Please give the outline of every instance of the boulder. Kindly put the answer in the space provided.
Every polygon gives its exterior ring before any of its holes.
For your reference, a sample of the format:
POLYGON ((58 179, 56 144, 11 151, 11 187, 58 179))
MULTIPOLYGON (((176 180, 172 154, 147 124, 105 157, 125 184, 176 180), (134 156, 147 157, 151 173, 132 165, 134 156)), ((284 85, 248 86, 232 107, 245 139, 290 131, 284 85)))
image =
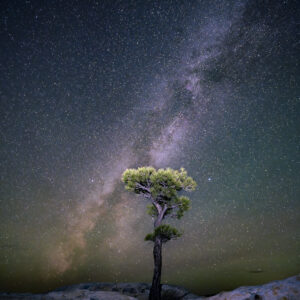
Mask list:
POLYGON ((263 285, 255 286, 250 286, 240 287, 232 291, 227 292, 223 292, 211 297, 206 298, 212 300, 274 300, 300 300, 300 274, 289 278, 283 280, 275 281, 263 285))
POLYGON ((126 295, 123 295, 117 292, 105 291, 91 291, 87 290, 77 290, 69 292, 52 292, 47 294, 47 298, 41 298, 41 300, 61 300, 72 299, 91 300, 135 300, 137 299, 126 295))
POLYGON ((165 300, 175 300, 180 299, 185 300, 199 298, 199 296, 191 293, 189 291, 182 287, 174 285, 164 285, 166 284, 162 285, 162 299, 165 300))
POLYGON ((97 291, 81 290, 77 289, 70 291, 55 291, 45 294, 16 294, 0 293, 0 299, 3 300, 69 300, 73 299, 84 300, 136 300, 136 298, 121 294, 116 292, 101 291, 97 291))

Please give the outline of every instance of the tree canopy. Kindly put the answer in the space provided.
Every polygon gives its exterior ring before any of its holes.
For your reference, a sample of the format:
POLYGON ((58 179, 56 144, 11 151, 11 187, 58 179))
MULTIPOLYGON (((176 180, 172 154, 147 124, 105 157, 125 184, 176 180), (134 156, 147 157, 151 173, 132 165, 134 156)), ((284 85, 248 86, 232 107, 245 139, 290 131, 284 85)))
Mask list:
MULTIPOLYGON (((180 219, 190 207, 190 201, 188 197, 182 195, 178 195, 178 192, 183 191, 191 191, 195 189, 196 183, 191 177, 187 176, 187 171, 183 168, 179 170, 174 170, 170 168, 156 170, 154 167, 141 167, 137 169, 128 169, 123 173, 122 180, 125 184, 126 189, 137 194, 143 194, 143 196, 149 199, 151 203, 148 207, 147 212, 148 214, 159 221, 155 227, 160 226, 161 221, 168 216, 180 219)), ((169 232, 168 236, 178 237, 179 235, 174 232, 171 234, 169 225, 169 232)), ((160 229, 166 231, 166 227, 160 229)), ((151 240, 148 235, 147 240, 151 240)))

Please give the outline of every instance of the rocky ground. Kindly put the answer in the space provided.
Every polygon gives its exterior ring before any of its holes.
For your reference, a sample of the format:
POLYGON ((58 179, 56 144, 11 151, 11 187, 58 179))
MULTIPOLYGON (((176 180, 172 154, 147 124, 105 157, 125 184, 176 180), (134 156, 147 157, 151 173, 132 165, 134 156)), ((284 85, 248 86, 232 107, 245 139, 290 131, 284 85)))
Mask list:
MULTIPOLYGON (((0 293, 0 299, 38 300, 66 300, 70 299, 91 300, 132 300, 136 299, 143 300, 147 300, 150 288, 150 284, 144 283, 83 283, 75 285, 60 288, 45 294, 24 294, 0 293)), ((190 299, 199 300, 207 299, 205 300, 300 300, 300 274, 283 280, 271 282, 260 286, 255 286, 241 287, 229 292, 223 292, 211 297, 201 297, 191 293, 187 290, 179 286, 165 285, 162 286, 162 300, 186 300, 190 299)))
POLYGON ((275 281, 263 285, 257 286, 252 286, 240 287, 232 291, 227 292, 223 292, 216 295, 208 298, 210 300, 300 300, 300 274, 283 280, 275 281))

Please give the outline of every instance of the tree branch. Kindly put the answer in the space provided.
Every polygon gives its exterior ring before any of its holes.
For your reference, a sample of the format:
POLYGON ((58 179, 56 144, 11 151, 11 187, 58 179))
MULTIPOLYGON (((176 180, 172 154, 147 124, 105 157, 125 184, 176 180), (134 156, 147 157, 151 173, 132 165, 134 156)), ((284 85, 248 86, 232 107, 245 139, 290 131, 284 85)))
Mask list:
POLYGON ((180 203, 176 205, 172 205, 171 207, 167 207, 171 209, 177 208, 183 205, 180 203))
POLYGON ((161 214, 162 210, 161 206, 155 201, 154 201, 152 197, 151 196, 151 201, 154 206, 156 207, 156 208, 159 216, 161 214))
POLYGON ((136 189, 140 190, 147 193, 151 194, 150 188, 143 185, 139 183, 136 183, 136 189))
POLYGON ((171 213, 173 214, 168 214, 164 215, 164 220, 166 218, 167 219, 168 218, 177 219, 178 217, 176 213, 171 213))
MULTIPOLYGON (((156 220, 155 219, 154 227, 156 227, 160 226, 161 223, 164 217, 165 213, 168 208, 168 207, 165 203, 163 210, 159 204, 156 205, 158 205, 160 210, 159 213, 159 214, 156 220)), ((156 204, 154 200, 154 205, 156 204)))
POLYGON ((159 184, 165 188, 169 188, 167 189, 172 188, 176 189, 176 186, 174 185, 169 185, 171 186, 167 185, 164 181, 159 181, 159 184))
POLYGON ((168 207, 165 203, 162 213, 163 217, 164 215, 168 208, 168 207))

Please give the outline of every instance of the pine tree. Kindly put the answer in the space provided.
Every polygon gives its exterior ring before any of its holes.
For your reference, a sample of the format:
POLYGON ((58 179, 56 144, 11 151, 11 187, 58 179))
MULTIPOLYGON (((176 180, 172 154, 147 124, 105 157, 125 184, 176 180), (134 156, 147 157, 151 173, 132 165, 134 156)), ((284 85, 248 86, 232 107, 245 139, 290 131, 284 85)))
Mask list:
POLYGON ((167 216, 179 219, 183 216, 184 212, 188 210, 190 206, 190 201, 188 197, 177 194, 182 191, 191 191, 195 189, 196 183, 191 177, 187 176, 187 173, 183 167, 178 171, 170 168, 157 170, 152 167, 141 167, 137 169, 127 169, 122 176, 122 180, 125 184, 126 190, 131 191, 137 194, 142 194, 150 202, 147 213, 154 218, 154 231, 146 235, 145 240, 154 242, 153 257, 154 255, 154 271, 151 289, 150 291, 149 300, 161 300, 161 282, 162 254, 162 244, 172 239, 176 239, 182 235, 177 229, 162 223, 167 216))

